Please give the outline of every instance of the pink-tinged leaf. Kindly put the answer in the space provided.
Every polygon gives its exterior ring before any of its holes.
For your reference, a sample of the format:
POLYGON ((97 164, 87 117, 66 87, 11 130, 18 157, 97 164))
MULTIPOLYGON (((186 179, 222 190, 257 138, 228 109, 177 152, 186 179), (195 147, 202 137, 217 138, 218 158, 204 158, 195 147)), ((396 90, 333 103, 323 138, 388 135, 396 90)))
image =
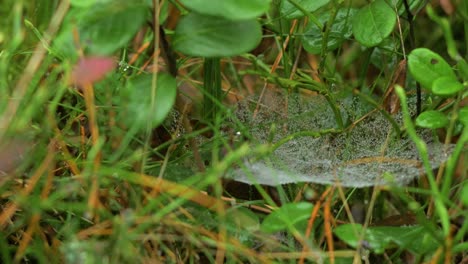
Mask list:
POLYGON ((110 57, 85 57, 81 58, 74 68, 71 77, 71 82, 79 86, 83 86, 87 84, 91 84, 103 79, 107 73, 114 69, 115 65, 114 59, 110 57))
POLYGON ((447 15, 452 15, 454 12, 454 7, 451 1, 449 0, 440 0, 440 4, 442 8, 447 15))

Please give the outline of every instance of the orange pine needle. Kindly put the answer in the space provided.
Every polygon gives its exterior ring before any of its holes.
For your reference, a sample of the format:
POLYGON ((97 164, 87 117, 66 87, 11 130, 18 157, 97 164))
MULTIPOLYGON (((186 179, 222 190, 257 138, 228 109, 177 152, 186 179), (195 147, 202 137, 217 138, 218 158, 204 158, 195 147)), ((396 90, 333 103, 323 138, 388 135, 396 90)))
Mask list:
MULTIPOLYGON (((54 159, 55 155, 55 140, 52 140, 49 144, 49 150, 46 157, 42 163, 39 167, 34 173, 26 185, 26 187, 21 191, 20 196, 27 196, 32 192, 40 178, 47 170, 54 159)), ((19 205, 14 202, 8 205, 3 211, 0 215, 0 227, 3 227, 16 211, 19 205)))
POLYGON ((331 207, 330 209, 331 200, 332 196, 330 195, 327 199, 326 203, 324 205, 324 230, 327 242, 329 255, 330 263, 333 264, 335 263, 334 248, 332 230, 332 225, 333 217, 331 214, 331 207))
POLYGON ((40 214, 36 213, 32 216, 32 217, 27 229, 23 234, 22 238, 20 242, 14 258, 15 262, 19 263, 24 255, 25 252, 28 246, 31 241, 35 231, 37 230, 39 219, 40 221, 40 214))
MULTIPOLYGON (((319 211, 323 201, 330 195, 330 193, 333 189, 333 187, 328 187, 322 194, 320 198, 316 203, 311 213, 308 223, 305 235, 305 238, 309 238, 310 236, 311 231, 316 218, 317 218, 319 211)), ((305 246, 302 250, 301 255, 298 262, 299 264, 303 264, 306 257, 308 253, 305 246)))

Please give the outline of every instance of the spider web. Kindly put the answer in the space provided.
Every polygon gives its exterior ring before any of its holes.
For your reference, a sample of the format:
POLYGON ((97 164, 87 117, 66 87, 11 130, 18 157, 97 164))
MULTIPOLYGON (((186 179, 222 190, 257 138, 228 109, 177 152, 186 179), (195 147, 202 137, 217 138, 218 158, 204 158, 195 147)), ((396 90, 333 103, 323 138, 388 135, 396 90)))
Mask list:
MULTIPOLYGON (((245 159, 239 167, 228 173, 228 177, 249 184, 278 185, 290 183, 305 182, 324 184, 340 184, 347 187, 362 187, 394 184, 403 185, 424 173, 418 152, 413 142, 407 137, 398 138, 389 121, 379 112, 363 103, 357 98, 349 98, 340 102, 340 110, 344 120, 352 122, 361 118, 352 128, 339 134, 326 134, 319 137, 306 136, 294 138, 277 148, 269 157, 259 160, 245 159)), ((275 143, 287 136, 302 131, 319 131, 338 127, 332 110, 322 95, 305 98, 295 94, 288 96, 276 96, 272 103, 262 106, 254 118, 252 114, 252 100, 245 100, 237 107, 237 116, 250 130, 252 137, 260 143, 270 142, 275 143), (274 124, 277 132, 272 134, 271 129, 274 124)), ((438 142, 434 134, 428 130, 418 130, 418 135, 426 142, 432 168, 435 169, 445 162, 453 148, 453 145, 445 145, 438 142)), ((401 114, 393 117, 401 127, 402 123, 401 114)))

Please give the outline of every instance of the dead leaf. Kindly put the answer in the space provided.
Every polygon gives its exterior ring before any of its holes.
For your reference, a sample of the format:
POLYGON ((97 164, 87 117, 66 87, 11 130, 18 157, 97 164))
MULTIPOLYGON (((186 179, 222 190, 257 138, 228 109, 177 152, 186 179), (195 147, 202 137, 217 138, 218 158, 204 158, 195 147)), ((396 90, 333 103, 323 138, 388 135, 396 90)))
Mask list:
POLYGON ((395 94, 394 89, 396 85, 398 85, 402 87, 405 87, 406 77, 406 68, 407 62, 404 58, 398 65, 396 70, 395 71, 392 82, 391 83, 384 96, 384 106, 387 111, 392 114, 396 114, 399 110, 400 105, 398 96, 395 94))
POLYGON ((24 159, 24 154, 26 153, 30 146, 27 142, 19 140, 10 140, 12 141, 0 143, 0 175, 5 174, 12 171, 19 165, 20 161, 24 159))

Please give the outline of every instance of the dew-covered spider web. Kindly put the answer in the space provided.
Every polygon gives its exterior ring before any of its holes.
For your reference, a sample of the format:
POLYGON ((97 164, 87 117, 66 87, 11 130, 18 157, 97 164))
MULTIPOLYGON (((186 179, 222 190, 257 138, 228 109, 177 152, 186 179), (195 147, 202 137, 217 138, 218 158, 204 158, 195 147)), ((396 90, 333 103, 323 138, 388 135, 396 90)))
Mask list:
MULTIPOLYGON (((272 154, 264 158, 247 158, 235 169, 229 172, 227 176, 241 182, 251 184, 276 185, 301 182, 309 182, 323 184, 335 184, 339 182, 342 186, 353 187, 361 187, 394 184, 403 185, 424 173, 422 163, 415 145, 405 134, 398 136, 391 124, 380 112, 362 102, 357 98, 347 98, 338 103, 345 127, 349 127, 345 132, 324 134, 319 137, 309 136, 298 136, 279 146, 272 154)), ((253 111, 256 99, 246 100, 238 104, 237 116, 247 127, 254 141, 261 143, 277 143, 289 136, 307 131, 316 132, 338 128, 335 116, 331 108, 323 96, 306 97, 297 95, 277 96, 266 105, 262 105, 254 118, 253 111)), ((439 143, 433 132, 429 130, 418 130, 418 134, 426 142, 432 168, 438 168, 448 157, 454 146, 439 143)), ((398 125, 402 127, 402 115, 393 116, 398 125)))

